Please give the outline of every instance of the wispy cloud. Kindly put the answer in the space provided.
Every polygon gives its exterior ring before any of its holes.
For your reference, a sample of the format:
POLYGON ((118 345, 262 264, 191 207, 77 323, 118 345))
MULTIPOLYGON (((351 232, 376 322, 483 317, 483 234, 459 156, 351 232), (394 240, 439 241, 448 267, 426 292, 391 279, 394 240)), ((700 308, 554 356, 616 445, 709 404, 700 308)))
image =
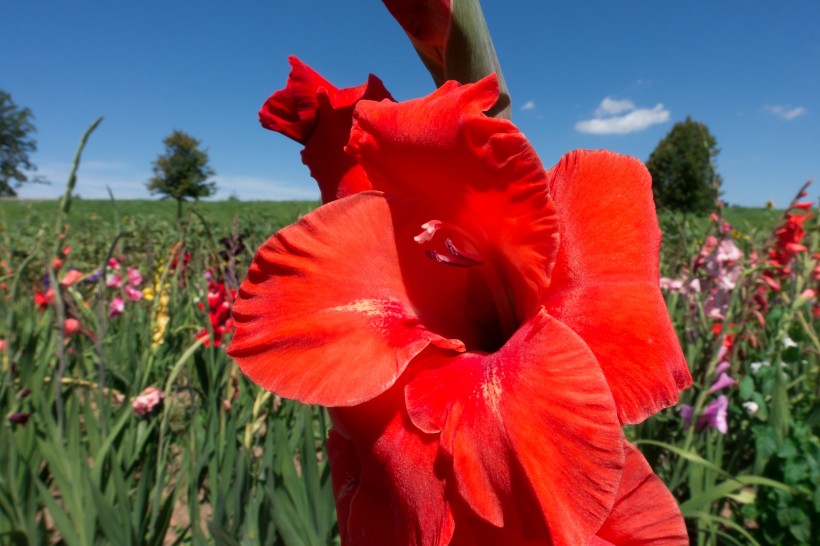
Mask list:
POLYGON ((789 121, 806 114, 808 110, 804 107, 795 107, 793 108, 781 105, 774 105, 768 106, 767 104, 766 110, 773 115, 782 119, 789 121))
POLYGON ((608 115, 615 115, 625 111, 634 110, 635 106, 633 102, 629 100, 618 100, 607 96, 603 100, 595 112, 596 117, 602 117, 608 115))
POLYGON ((520 108, 520 110, 524 111, 531 110, 535 109, 535 104, 532 100, 525 102, 520 108))
POLYGON ((660 103, 652 108, 637 108, 633 102, 627 99, 617 100, 610 97, 605 97, 596 110, 594 118, 577 122, 574 129, 579 132, 593 134, 626 134, 644 130, 653 125, 666 122, 670 119, 670 112, 660 103))

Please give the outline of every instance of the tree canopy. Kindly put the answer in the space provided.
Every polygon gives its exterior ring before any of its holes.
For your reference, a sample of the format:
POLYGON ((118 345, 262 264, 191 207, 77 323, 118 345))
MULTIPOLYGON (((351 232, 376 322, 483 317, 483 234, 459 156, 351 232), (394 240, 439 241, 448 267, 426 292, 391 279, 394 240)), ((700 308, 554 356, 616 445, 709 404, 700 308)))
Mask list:
POLYGON ((33 116, 31 110, 27 108, 19 108, 13 101, 11 95, 0 89, 0 196, 16 196, 15 188, 30 180, 25 171, 32 171, 37 168, 31 163, 29 154, 36 151, 36 141, 32 136, 36 131, 35 127, 32 122, 33 116))
POLYGON ((721 180, 714 168, 714 160, 719 152, 716 139, 709 131, 706 125, 687 117, 685 121, 675 124, 671 130, 659 143, 648 159, 646 165, 652 177, 653 191, 657 208, 699 214, 712 210, 718 197, 721 180))
POLYGON ((152 194, 163 194, 165 198, 174 198, 178 204, 178 215, 181 216, 182 202, 188 199, 197 200, 214 194, 217 187, 215 182, 208 179, 215 175, 215 171, 209 166, 208 151, 200 148, 201 143, 196 139, 181 130, 175 130, 163 140, 165 152, 158 157, 153 164, 153 176, 146 185, 152 194))

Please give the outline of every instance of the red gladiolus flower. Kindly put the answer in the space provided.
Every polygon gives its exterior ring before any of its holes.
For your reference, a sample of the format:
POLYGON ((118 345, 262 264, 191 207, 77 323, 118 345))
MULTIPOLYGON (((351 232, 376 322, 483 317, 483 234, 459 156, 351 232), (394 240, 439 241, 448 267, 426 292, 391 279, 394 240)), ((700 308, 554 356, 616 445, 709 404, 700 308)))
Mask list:
POLYGON ((38 311, 42 311, 46 310, 49 306, 53 304, 55 300, 54 289, 49 287, 47 290, 41 292, 37 290, 34 294, 35 305, 38 307, 38 311))
POLYGON ((791 271, 790 267, 794 258, 800 253, 808 251, 801 243, 806 233, 803 225, 806 220, 811 217, 811 214, 796 214, 789 212, 785 216, 785 222, 775 230, 776 241, 774 247, 769 253, 769 258, 768 263, 778 269, 784 275, 789 275, 791 271))
POLYGON ((446 84, 426 98, 400 103, 358 100, 346 150, 372 189, 331 201, 274 235, 259 249, 233 307, 237 328, 229 352, 252 380, 282 396, 329 407, 335 425, 328 442, 341 534, 345 545, 590 544, 652 539, 653 544, 688 544, 678 506, 637 451, 624 440, 620 425, 635 423, 673 403, 691 380, 659 289, 658 260, 660 237, 652 201, 650 176, 639 161, 607 152, 574 152, 547 173, 529 143, 511 122, 483 115, 499 97, 495 75, 472 85, 446 84))
MULTIPOLYGON (((234 322, 231 316, 231 304, 236 295, 234 290, 228 290, 224 283, 211 280, 208 287, 207 300, 208 307, 207 312, 209 317, 214 346, 220 346, 224 337, 232 333, 234 329, 234 322)), ((208 329, 203 329, 196 335, 197 339, 205 339, 204 345, 211 346, 211 336, 208 329)), ((199 303, 200 310, 206 311, 204 303, 199 303)))
POLYGON ((259 120, 264 127, 281 133, 305 146, 301 156, 319 185, 323 203, 372 188, 365 173, 352 156, 343 153, 349 138, 354 106, 361 100, 393 100, 379 79, 371 75, 366 83, 358 87, 341 89, 335 87, 295 57, 291 57, 290 62, 292 69, 285 89, 275 92, 265 103, 259 113, 259 120))
POLYGON ((63 328, 66 336, 71 336, 77 333, 81 330, 81 326, 79 321, 74 318, 66 318, 63 324, 63 328))

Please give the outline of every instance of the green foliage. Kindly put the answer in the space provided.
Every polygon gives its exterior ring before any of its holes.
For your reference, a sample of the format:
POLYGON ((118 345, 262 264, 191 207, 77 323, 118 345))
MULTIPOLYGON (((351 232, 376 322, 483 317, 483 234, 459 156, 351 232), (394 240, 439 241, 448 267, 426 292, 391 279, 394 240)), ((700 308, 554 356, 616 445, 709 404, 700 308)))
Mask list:
POLYGON ((30 171, 35 169, 28 155, 36 151, 36 141, 32 135, 36 130, 32 122, 33 116, 30 108, 19 108, 13 101, 11 95, 0 89, 0 196, 16 196, 15 188, 28 181, 28 175, 23 171, 30 171))
POLYGON ((685 121, 677 123, 661 141, 649 157, 646 165, 652 177, 655 202, 659 209, 700 214, 708 212, 713 208, 718 195, 720 179, 714 169, 714 160, 719 152, 715 137, 711 135, 706 125, 692 120, 688 116, 685 121))
POLYGON ((162 141, 165 147, 165 153, 160 155, 153 165, 154 176, 147 182, 147 187, 152 194, 158 193, 177 201, 178 217, 181 217, 181 203, 188 199, 198 200, 214 194, 216 190, 216 182, 207 180, 216 174, 208 164, 208 155, 206 150, 200 149, 200 142, 183 131, 176 130, 162 141))

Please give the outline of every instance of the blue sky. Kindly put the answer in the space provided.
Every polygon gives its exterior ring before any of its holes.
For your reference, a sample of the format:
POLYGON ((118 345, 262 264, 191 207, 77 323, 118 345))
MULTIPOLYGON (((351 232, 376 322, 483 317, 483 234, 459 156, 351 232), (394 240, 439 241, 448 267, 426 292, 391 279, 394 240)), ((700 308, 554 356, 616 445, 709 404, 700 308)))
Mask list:
MULTIPOLYGON (((287 55, 295 54, 338 86, 358 85, 371 73, 378 75, 399 101, 431 93, 433 84, 402 31, 378 0, 330 0, 211 2, 140 0, 109 2, 41 0, 0 0, 0 87, 34 112, 39 149, 32 157, 52 186, 26 185, 19 192, 22 197, 57 197, 62 189, 76 145, 85 128, 98 116, 106 116, 86 149, 76 192, 86 198, 104 198, 107 185, 117 198, 144 198, 153 160, 163 151, 162 139, 174 129, 184 130, 202 141, 209 152, 222 198, 234 194, 243 199, 318 199, 318 192, 299 158, 300 145, 258 126, 257 111, 269 94, 284 86, 288 72, 287 55)), ((646 160, 660 139, 688 115, 707 124, 722 148, 717 165, 724 180, 724 198, 731 203, 762 206, 769 198, 783 206, 804 181, 820 176, 820 1, 595 1, 576 2, 484 1, 484 10, 514 103, 513 120, 533 143, 547 169, 574 148, 606 148, 646 160)))

